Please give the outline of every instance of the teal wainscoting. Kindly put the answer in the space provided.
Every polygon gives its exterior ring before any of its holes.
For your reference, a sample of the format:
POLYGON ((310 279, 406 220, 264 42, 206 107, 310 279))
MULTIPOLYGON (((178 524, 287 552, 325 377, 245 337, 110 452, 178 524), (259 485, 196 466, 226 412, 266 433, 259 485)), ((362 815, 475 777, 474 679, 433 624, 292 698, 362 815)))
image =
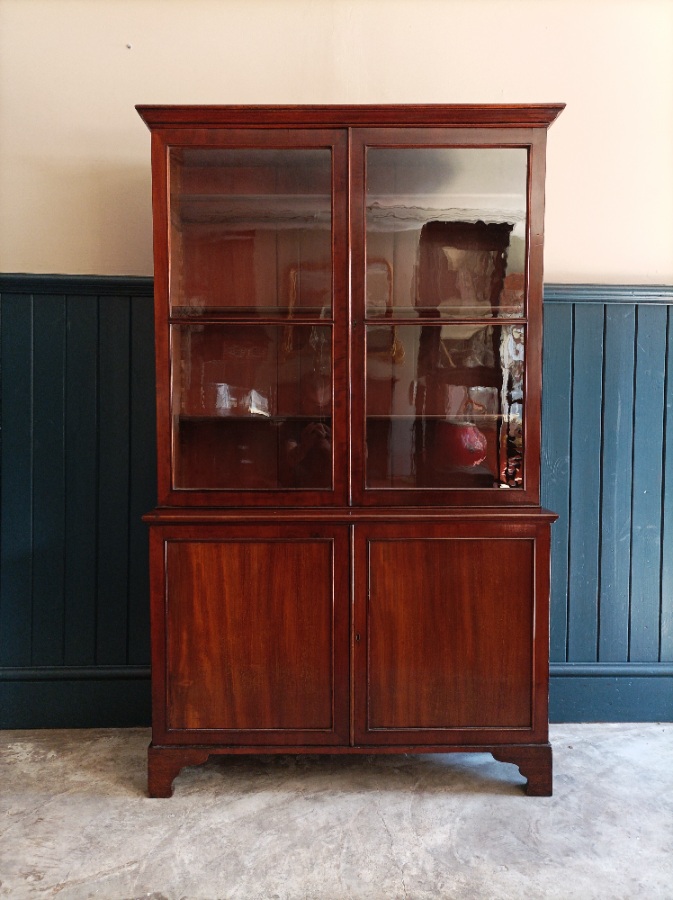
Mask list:
POLYGON ((1 417, 0 727, 61 727, 145 724, 150 719, 147 536, 140 517, 156 503, 152 289, 151 279, 0 276, 1 417))
POLYGON ((551 621, 551 716, 554 721, 673 721, 673 288, 581 285, 548 285, 545 290, 545 337, 543 415, 542 503, 560 515, 553 529, 551 621))
MULTIPOLYGON (((1 416, 0 728, 145 725, 150 717, 147 535, 140 516, 155 504, 154 392, 151 279, 0 275, 1 416)), ((548 285, 546 291, 543 433, 543 503, 561 515, 555 527, 552 565, 551 716, 554 721, 673 720, 673 443, 672 288, 548 285)))

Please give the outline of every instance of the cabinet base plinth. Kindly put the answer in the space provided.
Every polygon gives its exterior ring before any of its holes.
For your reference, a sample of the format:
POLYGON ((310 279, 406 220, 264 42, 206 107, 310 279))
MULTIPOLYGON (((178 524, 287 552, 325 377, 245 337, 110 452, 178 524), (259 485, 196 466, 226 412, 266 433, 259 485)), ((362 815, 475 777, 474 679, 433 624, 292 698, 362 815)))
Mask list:
POLYGON ((511 745, 495 748, 491 752, 495 759, 502 762, 512 763, 518 767, 521 775, 527 778, 526 793, 530 796, 552 796, 552 749, 550 744, 542 745, 511 745))
POLYGON ((206 762, 211 752, 200 748, 156 748, 151 743, 148 752, 148 795, 152 798, 168 798, 172 796, 173 790, 173 781, 184 767, 200 765, 206 762))
POLYGON ((539 744, 521 744, 477 746, 397 746, 393 745, 377 746, 305 746, 299 747, 241 746, 171 747, 150 745, 148 753, 148 795, 153 798, 170 798, 173 792, 173 781, 184 767, 204 764, 210 756, 225 755, 299 754, 342 754, 370 755, 400 753, 410 754, 485 753, 491 753, 496 761, 514 764, 527 780, 524 790, 527 795, 545 797, 552 795, 552 748, 549 743, 539 744))

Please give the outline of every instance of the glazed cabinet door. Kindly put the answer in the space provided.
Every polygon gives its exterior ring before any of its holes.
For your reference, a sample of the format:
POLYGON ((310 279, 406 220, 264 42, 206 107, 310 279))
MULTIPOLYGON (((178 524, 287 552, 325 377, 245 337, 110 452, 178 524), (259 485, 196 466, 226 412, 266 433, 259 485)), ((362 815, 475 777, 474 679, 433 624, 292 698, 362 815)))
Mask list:
POLYGON ((356 526, 355 667, 355 725, 357 741, 365 744, 430 745, 546 740, 548 614, 546 608, 544 546, 549 540, 544 527, 474 524, 426 525, 356 526))
POLYGON ((158 402, 160 503, 167 505, 253 506, 344 504, 347 496, 347 468, 337 462, 348 457, 347 299, 346 132, 335 130, 230 129, 161 130, 153 135, 156 322, 158 402))
POLYGON ((368 505, 528 505, 539 503, 539 360, 542 297, 541 218, 544 135, 522 129, 409 129, 355 130, 352 153, 352 196, 354 348, 353 487, 356 502, 368 505))
POLYGON ((349 741, 349 667, 348 528, 322 527, 316 531, 306 527, 194 526, 177 528, 151 528, 153 592, 154 743, 181 743, 275 745, 337 744, 349 741))

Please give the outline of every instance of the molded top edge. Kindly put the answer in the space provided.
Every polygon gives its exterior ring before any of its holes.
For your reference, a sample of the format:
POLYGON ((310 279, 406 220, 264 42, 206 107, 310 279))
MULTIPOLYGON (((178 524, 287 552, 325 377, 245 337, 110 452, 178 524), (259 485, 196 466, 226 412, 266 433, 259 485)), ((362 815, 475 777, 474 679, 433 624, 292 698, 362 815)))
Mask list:
POLYGON ((136 110, 150 129, 163 127, 262 126, 306 127, 429 126, 491 127, 513 127, 517 128, 548 127, 566 106, 562 103, 525 105, 509 104, 394 105, 260 105, 255 106, 183 105, 137 105, 136 110))

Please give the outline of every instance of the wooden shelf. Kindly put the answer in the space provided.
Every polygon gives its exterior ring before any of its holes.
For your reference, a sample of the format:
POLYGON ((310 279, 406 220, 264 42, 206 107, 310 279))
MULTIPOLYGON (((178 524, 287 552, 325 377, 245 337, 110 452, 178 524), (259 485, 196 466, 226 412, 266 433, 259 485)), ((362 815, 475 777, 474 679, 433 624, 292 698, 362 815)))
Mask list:
POLYGON ((303 228, 310 227, 329 228, 332 220, 331 195, 314 194, 308 195, 286 194, 253 195, 199 194, 178 194, 171 198, 171 219, 174 227, 187 226, 191 224, 218 224, 262 228, 303 228))
POLYGON ((240 320, 242 324, 306 325, 317 324, 329 324, 331 320, 331 306, 312 307, 264 306, 244 306, 228 305, 221 301, 217 303, 210 302, 206 304, 195 298, 194 302, 190 303, 183 300, 178 304, 171 304, 171 320, 203 321, 209 319, 219 322, 235 322, 240 320))
POLYGON ((178 423, 201 424, 211 425, 221 423, 267 423, 274 426, 278 426, 288 423, 307 423, 318 422, 326 425, 331 418, 331 413, 327 412, 323 415, 312 415, 288 413, 271 415, 257 414, 217 414, 207 415, 177 414, 175 417, 178 423))
POLYGON ((434 305, 422 306, 400 306, 394 305, 385 309, 368 306, 365 311, 367 324, 375 325, 390 324, 412 325, 417 324, 416 320, 424 320, 418 323, 441 326, 454 324, 497 325, 525 324, 526 319, 520 307, 512 307, 510 311, 502 307, 489 313, 479 312, 484 307, 443 307, 434 305), (455 313, 450 311, 456 309, 455 313))
MULTIPOLYGON (((375 413, 366 412, 366 420, 377 420, 406 421, 411 422, 428 420, 459 425, 490 425, 507 421, 506 417, 501 414, 487 414, 458 416, 454 415, 448 416, 444 413, 410 413, 406 414, 388 413, 375 413)), ((521 419, 509 419, 511 421, 520 423, 521 419)))

